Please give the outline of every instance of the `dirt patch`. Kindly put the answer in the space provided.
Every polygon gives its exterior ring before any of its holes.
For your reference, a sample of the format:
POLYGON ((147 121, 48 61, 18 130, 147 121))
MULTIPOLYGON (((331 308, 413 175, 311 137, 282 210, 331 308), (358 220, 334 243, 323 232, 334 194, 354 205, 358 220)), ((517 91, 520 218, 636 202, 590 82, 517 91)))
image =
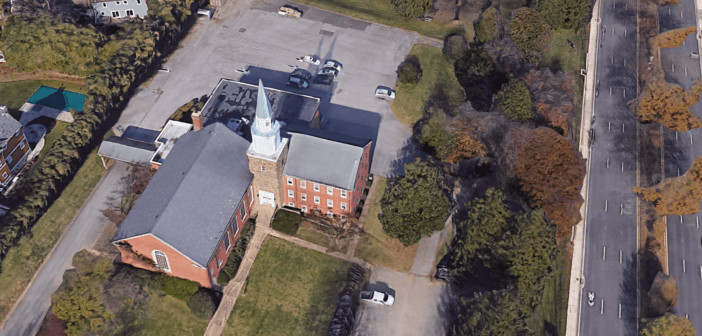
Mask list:
POLYGON ((57 71, 47 71, 25 72, 20 71, 13 67, 7 64, 2 64, 0 67, 0 82, 7 82, 27 80, 37 79, 52 80, 58 80, 77 84, 83 86, 87 86, 83 78, 78 76, 74 76, 61 73, 57 71))

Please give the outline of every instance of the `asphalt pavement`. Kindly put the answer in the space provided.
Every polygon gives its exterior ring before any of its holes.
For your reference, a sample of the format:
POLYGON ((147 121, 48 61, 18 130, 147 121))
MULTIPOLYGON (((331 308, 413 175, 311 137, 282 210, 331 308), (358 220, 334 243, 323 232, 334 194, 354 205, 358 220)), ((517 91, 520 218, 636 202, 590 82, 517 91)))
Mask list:
POLYGON ((594 106, 593 127, 595 140, 590 149, 589 168, 589 187, 583 282, 579 334, 596 336, 605 335, 637 335, 636 264, 637 229, 635 196, 631 191, 636 185, 637 159, 636 120, 625 104, 636 96, 636 41, 637 35, 636 0, 620 1, 604 0, 601 5, 594 106), (590 291, 596 295, 592 305, 587 304, 590 291))
MULTIPOLYGON (((702 266, 702 230, 699 226, 699 219, 702 213, 692 215, 667 217, 668 229, 668 252, 669 274, 675 277, 679 292, 678 300, 673 312, 681 316, 687 316, 698 331, 702 331, 702 266)), ((695 129, 685 132, 665 131, 665 178, 676 177, 686 172, 696 157, 702 155, 702 130, 695 129)), ((691 57, 692 52, 699 54, 698 40, 694 34, 689 34, 682 47, 661 49, 661 60, 667 82, 679 84, 687 91, 693 80, 700 77, 700 60, 691 57)), ((661 32, 681 28, 696 26, 695 5, 694 0, 681 0, 681 4, 659 7, 659 22, 661 32)), ((698 103, 690 109, 697 115, 702 117, 702 104, 698 103)))

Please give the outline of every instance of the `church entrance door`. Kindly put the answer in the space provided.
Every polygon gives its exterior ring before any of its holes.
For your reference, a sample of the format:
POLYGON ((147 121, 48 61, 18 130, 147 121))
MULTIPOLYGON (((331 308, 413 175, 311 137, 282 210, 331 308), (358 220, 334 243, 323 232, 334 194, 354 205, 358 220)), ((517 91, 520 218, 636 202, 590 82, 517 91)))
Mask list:
POLYGON ((259 190, 259 192, 260 204, 269 205, 274 207, 275 205, 274 198, 274 194, 270 192, 259 190))

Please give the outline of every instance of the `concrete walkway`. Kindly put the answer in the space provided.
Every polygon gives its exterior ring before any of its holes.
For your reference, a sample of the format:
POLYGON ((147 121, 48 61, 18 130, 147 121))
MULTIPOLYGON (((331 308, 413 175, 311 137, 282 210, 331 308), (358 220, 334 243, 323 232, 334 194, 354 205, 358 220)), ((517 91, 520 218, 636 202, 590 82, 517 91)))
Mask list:
POLYGON ((362 260, 337 252, 328 253, 326 247, 311 243, 296 237, 291 236, 272 229, 270 225, 274 213, 273 208, 266 206, 255 205, 255 210, 258 214, 256 218, 256 227, 254 235, 250 241, 241 264, 235 277, 228 283, 223 292, 223 297, 219 307, 210 321, 204 335, 207 336, 218 336, 222 334, 232 310, 250 272, 256 257, 263 243, 268 236, 279 238, 306 248, 314 250, 341 259, 358 264, 368 269, 372 269, 373 266, 362 260))
POLYGON ((592 126, 593 101, 597 59, 597 47, 601 0, 596 0, 593 7, 593 16, 591 21, 586 65, 587 74, 585 79, 583 101, 579 149, 583 156, 588 162, 588 166, 581 191, 584 201, 580 210, 582 219, 575 227, 575 231, 572 238, 573 244, 573 253, 571 266, 566 328, 566 336, 576 336, 579 331, 580 306, 583 283, 582 279, 584 260, 585 232, 587 223, 587 213, 586 213, 588 198, 590 152, 588 140, 588 132, 592 126))
POLYGON ((35 274, 32 280, 3 323, 1 336, 20 336, 33 335, 37 333, 45 315, 51 305, 51 295, 62 282, 64 270, 72 268, 71 262, 74 254, 83 249, 90 249, 101 233, 107 222, 101 212, 109 206, 108 202, 119 195, 119 184, 123 177, 128 174, 128 165, 121 163, 116 163, 97 185, 79 212, 35 274))

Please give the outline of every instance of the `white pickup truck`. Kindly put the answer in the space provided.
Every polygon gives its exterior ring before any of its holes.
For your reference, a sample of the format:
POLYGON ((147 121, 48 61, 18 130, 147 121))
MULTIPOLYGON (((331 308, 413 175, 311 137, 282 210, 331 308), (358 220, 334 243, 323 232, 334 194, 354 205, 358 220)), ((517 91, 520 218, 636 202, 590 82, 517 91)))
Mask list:
POLYGON ((375 291, 361 291, 360 295, 360 299, 364 301, 380 304, 387 306, 392 306, 394 303, 394 297, 391 295, 386 293, 375 291))

